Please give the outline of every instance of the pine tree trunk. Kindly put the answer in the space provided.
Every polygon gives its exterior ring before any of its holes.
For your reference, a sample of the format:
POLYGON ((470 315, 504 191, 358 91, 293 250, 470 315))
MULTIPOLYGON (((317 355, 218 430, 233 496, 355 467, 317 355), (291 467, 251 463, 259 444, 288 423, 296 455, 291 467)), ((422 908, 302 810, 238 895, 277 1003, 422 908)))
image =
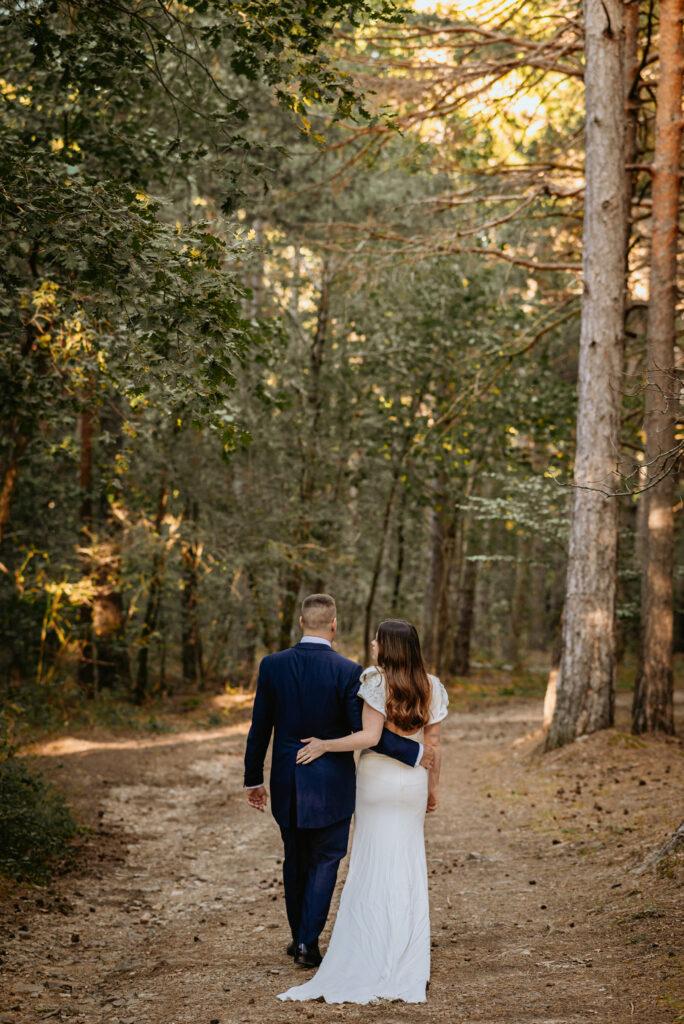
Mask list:
POLYGON ((295 566, 286 576, 281 605, 281 619, 279 641, 279 649, 284 649, 290 646, 292 642, 293 627, 297 602, 302 580, 302 570, 295 566))
POLYGON ((452 579, 457 527, 457 518, 453 512, 447 519, 444 532, 444 565, 437 609, 437 620, 435 634, 435 671, 437 675, 441 674, 442 670, 448 659, 447 643, 450 635, 452 611, 451 601, 452 579))
POLYGON ((163 473, 154 525, 154 535, 157 546, 153 555, 147 605, 139 642, 137 673, 134 697, 136 703, 142 704, 147 694, 149 686, 149 646, 157 626, 160 607, 165 558, 164 549, 160 542, 161 529, 168 502, 168 489, 165 475, 163 473))
POLYGON ((558 678, 562 655, 563 621, 563 612, 561 614, 553 643, 550 668, 547 683, 543 708, 543 727, 548 730, 553 719, 556 703, 558 678))
POLYGON ((438 658, 437 641, 439 606, 444 587, 446 573, 445 554, 445 528, 442 510, 436 505, 430 509, 430 541, 429 568, 423 615, 423 654, 426 665, 430 671, 436 671, 438 658))
POLYGON ((632 727, 634 733, 674 733, 672 652, 673 642, 673 582, 675 478, 673 460, 678 393, 675 370, 677 248, 682 130, 682 88, 684 61, 682 42, 682 19, 684 15, 684 0, 661 0, 659 39, 660 70, 656 94, 655 146, 653 163, 650 286, 647 331, 647 364, 648 382, 645 395, 646 458, 648 489, 641 497, 647 500, 645 550, 646 559, 642 590, 642 638, 640 668, 634 691, 632 727))
MULTIPOLYGON (((324 397, 321 387, 321 377, 326 345, 328 338, 332 272, 330 258, 323 263, 315 333, 312 339, 309 354, 309 372, 306 397, 309 415, 306 421, 306 438, 303 447, 303 462, 300 487, 300 518, 294 530, 293 546, 296 550, 309 541, 311 526, 311 504, 315 495, 319 442, 319 433, 324 397)), ((280 649, 289 647, 291 642, 298 596, 304 577, 303 569, 296 564, 287 573, 281 607, 280 649)))
MULTIPOLYGON (((640 0, 626 0, 624 7, 624 24, 625 38, 623 64, 623 83, 625 99, 625 213, 628 226, 631 220, 632 206, 636 173, 633 167, 637 160, 638 147, 637 142, 638 136, 639 84, 641 68, 638 51, 640 0)), ((628 262, 628 253, 631 233, 629 226, 625 235, 625 266, 628 262)))
POLYGON ((364 664, 368 665, 370 661, 370 654, 371 632, 375 598, 382 568, 387 539, 388 529, 401 469, 402 462, 398 462, 394 469, 383 513, 381 528, 381 537, 372 571, 371 581, 364 611, 364 664))
POLYGON ((527 570, 529 558, 529 539, 519 532, 516 537, 514 575, 510 608, 510 614, 506 636, 506 661, 515 669, 519 668, 526 648, 525 631, 526 626, 527 570))
MULTIPOLYGON (((95 655, 96 689, 123 690, 129 693, 131 688, 130 665, 126 637, 126 620, 122 587, 122 550, 123 524, 115 503, 110 498, 110 487, 100 479, 98 523, 94 525, 91 545, 94 594, 92 606, 92 627, 95 655)), ((116 458, 123 446, 122 415, 114 398, 100 413, 99 452, 101 467, 112 473, 116 458)))
POLYGON ((0 542, 2 541, 10 518, 11 500, 17 481, 19 461, 28 444, 28 439, 20 435, 15 441, 13 450, 2 471, 2 483, 0 487, 0 542))
POLYGON ((181 638, 182 676, 184 685, 204 687, 204 673, 201 636, 198 611, 198 572, 201 555, 201 546, 197 543, 196 532, 198 516, 198 501, 188 498, 184 517, 189 533, 181 542, 182 577, 181 596, 181 638))
POLYGON ((121 564, 120 525, 113 519, 106 524, 106 532, 93 543, 93 571, 92 576, 95 590, 92 611, 93 632, 96 655, 95 663, 98 690, 130 689, 130 665, 126 643, 125 616, 123 597, 121 590, 121 564))
POLYGON ((399 616, 401 604, 401 593, 405 556, 405 524, 406 490, 403 487, 397 514, 396 533, 396 559, 391 607, 392 616, 399 616))
POLYGON ((475 617, 475 599, 478 563, 474 559, 468 558, 467 553, 464 561, 458 600, 450 669, 455 675, 466 676, 470 674, 470 664, 471 642, 475 617))
POLYGON ((619 484, 615 472, 619 443, 624 321, 624 262, 626 231, 624 152, 623 0, 585 0, 586 181, 583 244, 584 285, 580 339, 577 425, 573 504, 566 586, 562 652, 554 714, 546 741, 547 748, 558 747, 578 737, 612 725, 614 715, 615 611, 617 556, 617 500, 611 494, 619 484))
MULTIPOLYGON (((81 501, 80 506, 80 549, 84 577, 90 577, 92 568, 89 552, 92 544, 93 507, 92 498, 93 418, 90 409, 85 409, 79 417, 80 449, 79 481, 81 501)), ((95 687, 94 674, 94 655, 92 631, 92 604, 90 598, 82 601, 79 610, 79 652, 77 674, 79 686, 86 695, 93 696, 95 687)))

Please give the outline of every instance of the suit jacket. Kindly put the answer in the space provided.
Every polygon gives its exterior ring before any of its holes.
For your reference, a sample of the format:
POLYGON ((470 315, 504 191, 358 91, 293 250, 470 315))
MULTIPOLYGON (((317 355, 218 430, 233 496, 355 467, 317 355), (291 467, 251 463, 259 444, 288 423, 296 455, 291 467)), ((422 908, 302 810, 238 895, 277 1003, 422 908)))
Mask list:
MULTIPOLYGON (((296 756, 304 738, 314 736, 324 739, 337 738, 362 729, 362 702, 358 695, 362 667, 322 644, 301 642, 292 648, 266 656, 260 664, 251 725, 246 744, 244 785, 251 786, 262 785, 264 761, 272 733, 274 737, 270 782, 272 812, 279 825, 286 828, 294 824, 293 803, 296 807, 296 824, 302 828, 319 828, 352 816, 355 804, 355 764, 352 752, 328 753, 307 765, 296 765, 296 756)), ((375 750, 411 766, 415 765, 419 752, 419 744, 385 729, 375 750)))

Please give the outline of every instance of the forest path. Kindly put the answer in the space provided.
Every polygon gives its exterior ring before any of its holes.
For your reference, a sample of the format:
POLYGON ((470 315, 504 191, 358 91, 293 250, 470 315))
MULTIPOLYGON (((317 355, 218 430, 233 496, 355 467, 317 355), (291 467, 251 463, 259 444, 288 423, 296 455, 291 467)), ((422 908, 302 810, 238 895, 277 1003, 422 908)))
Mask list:
POLYGON ((677 821, 684 799, 681 741, 667 740, 640 742, 614 729, 540 759, 533 754, 541 711, 539 701, 515 700, 449 716, 445 726, 442 804, 426 826, 431 889, 433 957, 429 1003, 422 1005, 383 1004, 370 1007, 280 1004, 274 996, 307 975, 284 955, 287 934, 280 877, 280 839, 273 819, 247 808, 241 786, 241 759, 246 724, 193 733, 83 747, 78 741, 53 744, 42 766, 67 789, 84 819, 101 822, 85 870, 57 880, 48 892, 26 889, 4 915, 5 965, 0 985, 0 1023, 35 1024, 44 1020, 66 1020, 79 1024, 266 1024, 295 1021, 440 1022, 447 1024, 626 1024, 672 1024, 684 1009, 676 943, 683 933, 681 881, 629 872, 677 821))

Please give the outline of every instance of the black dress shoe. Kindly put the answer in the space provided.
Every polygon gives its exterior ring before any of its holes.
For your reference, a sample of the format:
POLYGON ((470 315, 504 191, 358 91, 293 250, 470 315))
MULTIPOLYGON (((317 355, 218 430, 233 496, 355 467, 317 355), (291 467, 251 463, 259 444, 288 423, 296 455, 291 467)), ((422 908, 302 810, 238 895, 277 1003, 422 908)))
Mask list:
POLYGON ((314 968, 319 966, 322 960, 322 956, 319 949, 317 942, 308 946, 302 943, 298 944, 294 955, 295 963, 301 966, 314 968))
POLYGON ((286 952, 288 956, 295 957, 297 948, 295 940, 292 940, 290 944, 287 947, 286 952))

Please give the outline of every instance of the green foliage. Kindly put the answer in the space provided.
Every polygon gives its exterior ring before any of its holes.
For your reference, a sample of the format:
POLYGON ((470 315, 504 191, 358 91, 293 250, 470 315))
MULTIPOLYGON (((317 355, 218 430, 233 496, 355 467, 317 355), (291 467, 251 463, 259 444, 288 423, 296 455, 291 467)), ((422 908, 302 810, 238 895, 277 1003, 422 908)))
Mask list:
POLYGON ((18 880, 44 881, 69 853, 70 843, 76 833, 76 825, 64 799, 56 790, 13 755, 0 762, 0 872, 18 880))
MULTIPOLYGON (((0 110, 0 253, 6 272, 0 291, 0 472, 11 484, 11 512, 0 552, 0 674, 4 695, 36 729, 58 720, 142 729, 155 699, 227 682, 249 686, 259 654, 289 641, 296 600, 305 589, 331 589, 339 599, 343 646, 360 657, 366 618, 391 612, 415 619, 424 635, 436 619, 430 592, 441 550, 448 568, 443 614, 447 649, 452 643, 468 572, 475 578, 473 655, 487 664, 518 665, 520 653, 550 649, 560 614, 574 442, 576 359, 580 294, 576 278, 554 267, 575 262, 581 231, 577 169, 581 164, 579 82, 564 76, 549 90, 544 67, 525 77, 507 36, 482 42, 445 14, 415 13, 409 31, 371 23, 402 18, 392 3, 243 0, 131 6, 34 1, 10 4, 0 16, 8 41, 0 110), (472 47, 511 68, 489 106, 486 90, 470 105, 459 97, 459 62, 472 62, 472 47), (143 717, 121 706, 131 696, 147 706, 143 717)), ((619 613, 627 645, 636 637, 639 596, 633 561, 636 503, 624 515, 619 613)), ((513 14, 516 34, 548 38, 534 5, 513 14)), ((627 399, 629 444, 639 447, 640 396, 627 399)))

